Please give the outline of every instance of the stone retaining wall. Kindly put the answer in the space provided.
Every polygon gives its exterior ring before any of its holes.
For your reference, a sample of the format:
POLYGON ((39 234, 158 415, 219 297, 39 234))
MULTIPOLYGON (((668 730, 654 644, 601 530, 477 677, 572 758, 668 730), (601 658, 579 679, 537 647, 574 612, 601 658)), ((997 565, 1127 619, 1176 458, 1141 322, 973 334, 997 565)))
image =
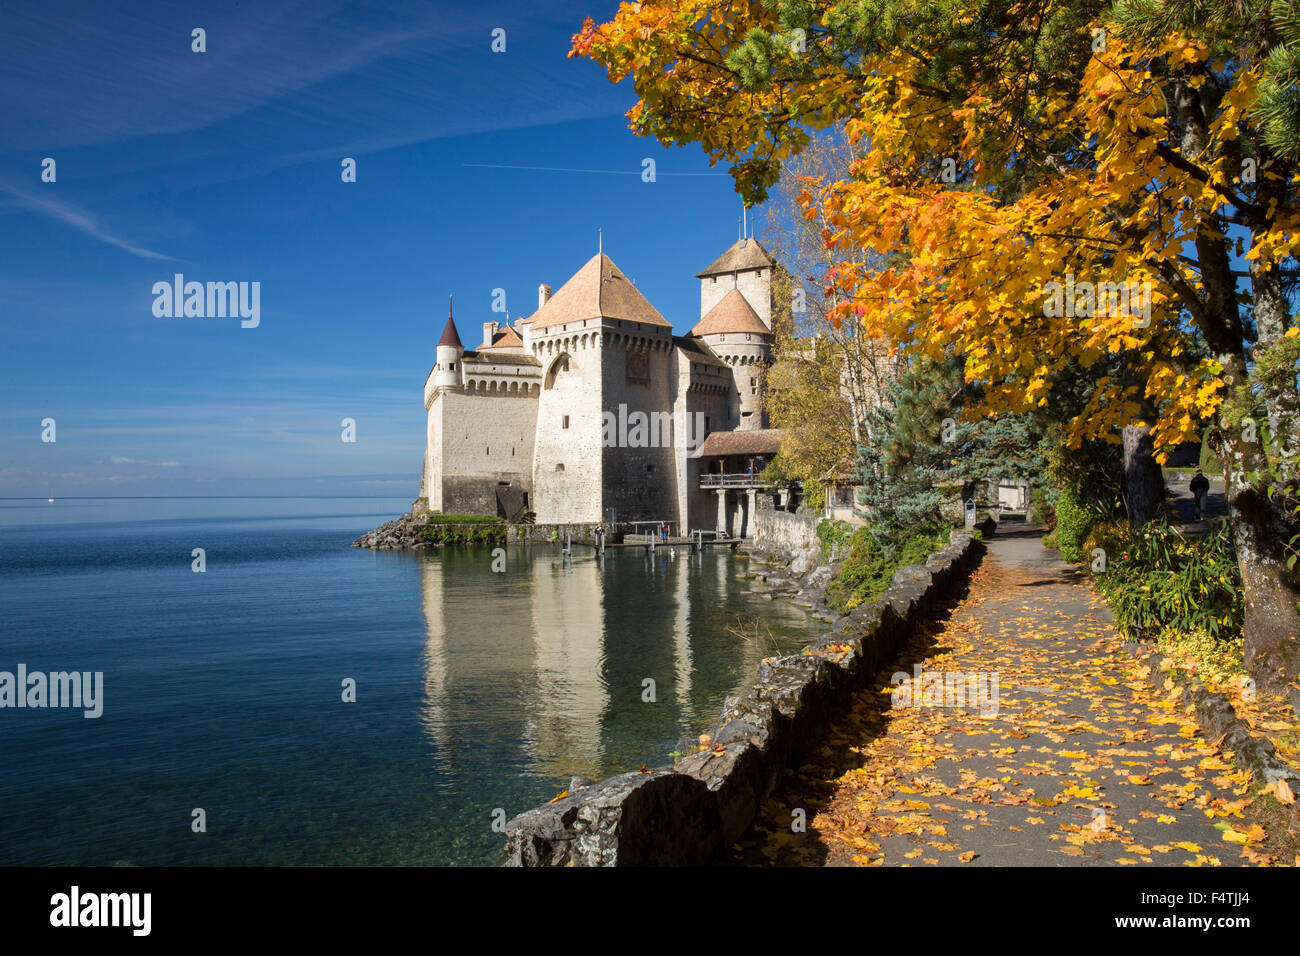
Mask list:
POLYGON ((506 866, 601 866, 702 865, 717 860, 751 825, 759 806, 787 768, 797 766, 809 748, 818 745, 833 722, 846 714, 853 692, 866 686, 876 672, 894 659, 911 630, 960 588, 984 552, 984 545, 966 533, 953 532, 951 545, 930 556, 925 565, 900 568, 892 585, 877 602, 854 610, 800 654, 762 661, 757 684, 745 696, 727 701, 709 750, 676 759, 671 767, 622 774, 591 785, 576 780, 565 798, 522 814, 507 823, 506 866))
POLYGON ((509 526, 508 539, 512 542, 555 543, 563 543, 567 534, 571 534, 574 543, 594 544, 595 523, 579 523, 577 524, 515 524, 509 526), (553 533, 557 536, 552 538, 553 533))
POLYGON ((821 515, 791 513, 786 511, 758 508, 755 513, 752 549, 756 552, 796 553, 811 547, 821 547, 816 531, 821 515))
MULTIPOLYGON (((1197 722, 1210 740, 1217 741, 1221 748, 1233 753, 1239 764, 1251 770, 1256 782, 1270 784, 1282 779, 1295 789, 1300 787, 1300 774, 1277 758, 1274 746, 1267 738, 1252 733, 1250 725, 1238 715, 1230 699, 1224 694, 1211 691, 1195 680, 1174 678, 1174 682, 1182 687, 1188 701, 1194 706, 1197 722)), ((1135 642, 1125 644, 1126 650, 1140 658, 1144 657, 1149 668, 1149 682, 1154 689, 1165 693, 1172 665, 1159 651, 1135 642)))

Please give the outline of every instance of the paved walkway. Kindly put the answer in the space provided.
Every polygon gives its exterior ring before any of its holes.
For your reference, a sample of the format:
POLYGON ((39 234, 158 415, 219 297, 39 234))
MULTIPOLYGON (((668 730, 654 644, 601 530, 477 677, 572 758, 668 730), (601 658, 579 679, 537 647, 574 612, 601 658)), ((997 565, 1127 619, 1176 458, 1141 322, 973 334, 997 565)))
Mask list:
POLYGON ((1039 544, 1040 530, 1000 531, 960 604, 943 620, 910 641, 896 670, 954 671, 998 678, 996 708, 891 705, 890 672, 880 674, 875 690, 860 694, 852 711, 805 767, 790 775, 764 807, 760 823, 736 846, 735 863, 764 865, 1237 865, 1259 858, 1249 844, 1263 835, 1241 819, 1250 793, 1248 775, 1238 771, 1202 735, 1181 703, 1150 686, 1145 669, 1119 649, 1106 606, 1082 575, 1039 544), (792 832, 793 810, 806 811, 807 832, 792 832))

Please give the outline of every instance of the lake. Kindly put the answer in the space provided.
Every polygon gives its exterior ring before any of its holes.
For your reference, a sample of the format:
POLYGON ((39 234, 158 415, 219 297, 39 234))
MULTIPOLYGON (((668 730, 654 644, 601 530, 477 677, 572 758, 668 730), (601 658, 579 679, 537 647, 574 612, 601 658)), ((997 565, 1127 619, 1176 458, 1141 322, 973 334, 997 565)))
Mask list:
POLYGON ((0 499, 0 670, 103 672, 103 716, 88 720, 79 709, 0 708, 0 864, 127 865, 497 864, 505 838, 491 829, 494 810, 512 816, 556 796, 574 773, 594 778, 666 761, 683 736, 709 732, 725 697, 749 686, 760 658, 795 651, 819 632, 802 610, 751 596, 742 559, 725 550, 611 550, 602 557, 576 545, 570 562, 550 543, 510 547, 505 573, 493 573, 489 548, 379 553, 348 547, 357 536, 410 507, 402 499, 0 499), (205 572, 192 570, 195 548, 204 549, 205 572), (207 832, 193 832, 194 810, 201 810, 207 832), (343 701, 345 681, 355 682, 355 702, 343 701))

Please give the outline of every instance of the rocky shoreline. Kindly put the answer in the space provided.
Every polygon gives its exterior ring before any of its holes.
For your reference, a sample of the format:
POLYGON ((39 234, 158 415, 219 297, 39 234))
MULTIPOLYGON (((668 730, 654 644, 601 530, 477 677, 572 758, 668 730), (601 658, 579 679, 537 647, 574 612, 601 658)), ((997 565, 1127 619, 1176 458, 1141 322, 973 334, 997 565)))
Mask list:
POLYGON ((759 598, 768 600, 783 599, 807 611, 813 619, 834 625, 843 617, 825 604, 826 589, 843 562, 837 557, 825 561, 818 543, 807 547, 788 550, 773 550, 762 548, 740 549, 740 553, 748 556, 751 565, 750 569, 740 574, 740 578, 749 580, 754 591, 759 598))
POLYGON ((436 546, 424 537, 423 532, 433 513, 425 512, 420 514, 407 513, 374 529, 352 542, 351 547, 385 550, 424 548, 436 546))

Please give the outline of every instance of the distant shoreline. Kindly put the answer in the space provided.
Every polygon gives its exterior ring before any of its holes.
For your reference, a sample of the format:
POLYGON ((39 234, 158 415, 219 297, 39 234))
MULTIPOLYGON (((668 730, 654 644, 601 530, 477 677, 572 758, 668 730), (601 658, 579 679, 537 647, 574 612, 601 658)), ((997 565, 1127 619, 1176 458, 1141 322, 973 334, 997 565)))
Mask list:
MULTIPOLYGON (((88 496, 64 495, 55 497, 56 501, 65 500, 209 500, 213 499, 236 500, 263 499, 321 499, 404 500, 408 496, 402 495, 368 496, 364 495, 192 495, 104 496, 88 496)), ((49 501, 50 495, 0 497, 0 501, 49 501)))

